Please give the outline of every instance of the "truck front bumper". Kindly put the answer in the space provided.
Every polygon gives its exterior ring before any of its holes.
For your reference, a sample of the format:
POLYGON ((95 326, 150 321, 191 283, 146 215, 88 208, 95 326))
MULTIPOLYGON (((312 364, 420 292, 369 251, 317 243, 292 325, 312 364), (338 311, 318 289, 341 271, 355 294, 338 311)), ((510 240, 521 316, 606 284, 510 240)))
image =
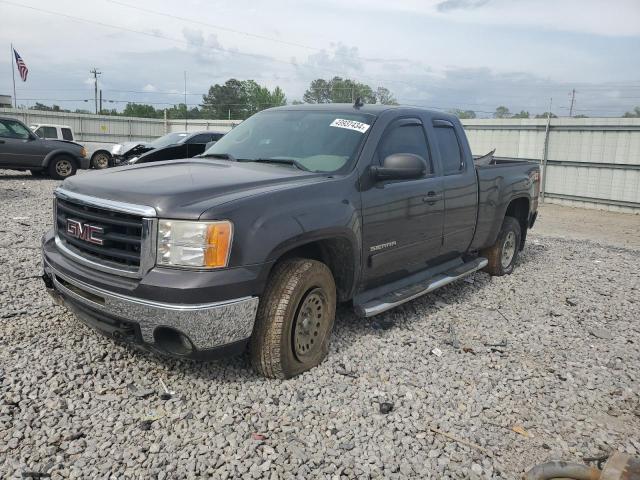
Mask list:
POLYGON ((90 168, 91 160, 89 157, 77 157, 80 166, 80 170, 81 169, 85 170, 90 168))
POLYGON ((43 248, 43 279, 47 290, 57 303, 67 307, 83 322, 112 338, 136 345, 144 349, 176 357, 199 359, 209 359, 243 351, 252 333, 259 301, 258 296, 248 296, 227 300, 221 300, 209 303, 170 303, 127 295, 92 285, 77 276, 68 274, 64 264, 58 267, 47 254, 47 248, 43 248))

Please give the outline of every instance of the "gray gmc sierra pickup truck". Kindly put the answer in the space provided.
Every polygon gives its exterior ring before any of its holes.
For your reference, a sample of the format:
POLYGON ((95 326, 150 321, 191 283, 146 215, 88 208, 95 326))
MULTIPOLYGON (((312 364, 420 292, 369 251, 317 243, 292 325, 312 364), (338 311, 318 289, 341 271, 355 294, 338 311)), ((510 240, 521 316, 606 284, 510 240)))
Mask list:
POLYGON ((535 163, 502 159, 476 167, 461 123, 452 115, 417 108, 356 104, 301 105, 264 110, 245 121, 197 158, 120 167, 68 179, 55 192, 54 213, 55 227, 42 238, 44 282, 50 293, 86 323, 108 335, 151 350, 184 358, 205 359, 250 349, 253 366, 267 377, 288 378, 317 365, 326 356, 338 302, 347 302, 364 317, 376 315, 481 269, 493 275, 510 274, 538 213, 539 169, 535 163))

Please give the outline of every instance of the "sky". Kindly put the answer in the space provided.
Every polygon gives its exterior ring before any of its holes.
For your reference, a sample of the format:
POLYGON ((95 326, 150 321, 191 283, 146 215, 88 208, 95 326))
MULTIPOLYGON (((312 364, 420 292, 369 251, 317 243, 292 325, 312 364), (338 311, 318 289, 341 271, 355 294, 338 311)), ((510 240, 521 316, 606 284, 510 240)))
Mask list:
POLYGON ((32 105, 37 101, 72 109, 93 107, 93 79, 88 71, 97 66, 105 107, 122 109, 127 101, 150 103, 159 108, 184 101, 184 72, 187 72, 187 104, 197 105, 210 85, 232 78, 253 79, 270 88, 281 86, 290 101, 299 100, 312 79, 339 76, 390 89, 400 103, 447 110, 456 108, 476 111, 479 116, 488 116, 501 104, 514 112, 525 110, 535 114, 546 111, 552 97, 554 114, 568 116, 572 92, 575 88, 574 114, 594 116, 618 116, 640 104, 640 0, 377 0, 224 0, 82 0, 0 0, 0 52, 0 94, 12 94, 11 42, 30 68, 27 83, 16 76, 18 104, 32 105))

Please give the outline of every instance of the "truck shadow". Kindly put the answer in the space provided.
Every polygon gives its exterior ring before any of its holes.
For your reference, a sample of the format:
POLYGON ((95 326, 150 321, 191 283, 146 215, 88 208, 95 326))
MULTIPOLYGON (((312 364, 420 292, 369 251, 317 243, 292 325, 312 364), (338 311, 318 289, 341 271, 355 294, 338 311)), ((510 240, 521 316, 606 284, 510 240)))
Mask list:
MULTIPOLYGON (((459 304, 472 300, 474 295, 491 284, 493 277, 483 272, 479 272, 472 276, 473 283, 461 280, 395 308, 387 312, 368 319, 359 317, 349 305, 339 305, 336 313, 336 317, 329 354, 320 368, 328 368, 334 371, 338 366, 339 353, 349 349, 357 342, 363 342, 371 335, 384 337, 387 332, 399 329, 410 331, 414 330, 415 321, 421 318, 436 316, 443 306, 439 302, 446 304, 459 304)), ((253 371, 248 352, 232 357, 203 362, 187 360, 177 360, 151 353, 139 352, 153 362, 176 373, 200 380, 228 383, 243 382, 251 382, 262 383, 272 381, 263 379, 253 371)), ((518 275, 518 268, 540 261, 548 247, 541 244, 528 244, 520 256, 514 275, 518 275)), ((440 338, 437 343, 443 343, 440 338)), ((313 370, 307 373, 313 375, 313 370)))

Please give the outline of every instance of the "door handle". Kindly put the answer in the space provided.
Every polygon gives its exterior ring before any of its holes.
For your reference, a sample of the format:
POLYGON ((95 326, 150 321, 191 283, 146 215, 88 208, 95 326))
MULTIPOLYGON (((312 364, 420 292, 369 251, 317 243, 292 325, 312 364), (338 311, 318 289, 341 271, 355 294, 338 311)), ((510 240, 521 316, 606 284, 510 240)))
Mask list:
POLYGON ((423 202, 429 203, 431 205, 435 204, 438 200, 441 200, 443 196, 441 193, 437 193, 434 191, 429 191, 425 197, 423 197, 423 202))

